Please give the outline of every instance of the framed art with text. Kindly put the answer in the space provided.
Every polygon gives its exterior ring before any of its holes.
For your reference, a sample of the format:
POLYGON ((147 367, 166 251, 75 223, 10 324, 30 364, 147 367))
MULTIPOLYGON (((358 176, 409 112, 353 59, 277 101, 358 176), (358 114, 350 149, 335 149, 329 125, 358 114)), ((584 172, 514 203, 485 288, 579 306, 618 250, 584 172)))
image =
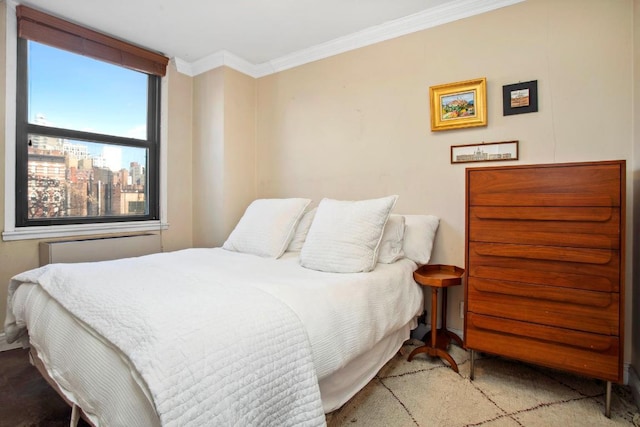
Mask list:
POLYGON ((463 145, 451 146, 451 163, 462 163, 492 161, 501 161, 518 160, 518 140, 510 141, 486 143, 463 145))

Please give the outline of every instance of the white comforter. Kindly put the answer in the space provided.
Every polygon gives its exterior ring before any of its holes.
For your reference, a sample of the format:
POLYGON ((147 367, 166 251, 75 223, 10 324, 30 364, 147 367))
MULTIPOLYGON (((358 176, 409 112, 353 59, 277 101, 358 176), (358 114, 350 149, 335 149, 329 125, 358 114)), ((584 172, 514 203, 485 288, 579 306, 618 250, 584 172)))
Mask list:
MULTIPOLYGON (((9 303, 14 289, 24 282, 38 283, 67 309, 122 350, 140 373, 147 384, 163 424, 312 425, 324 423, 316 379, 327 376, 370 348, 382 337, 406 323, 420 310, 422 294, 411 278, 415 263, 404 259, 392 266, 379 265, 375 272, 349 275, 317 272, 299 267, 297 257, 273 260, 216 249, 192 249, 172 253, 101 263, 48 266, 16 276, 11 282, 9 303)), ((9 338, 19 333, 9 306, 6 330, 9 338)))

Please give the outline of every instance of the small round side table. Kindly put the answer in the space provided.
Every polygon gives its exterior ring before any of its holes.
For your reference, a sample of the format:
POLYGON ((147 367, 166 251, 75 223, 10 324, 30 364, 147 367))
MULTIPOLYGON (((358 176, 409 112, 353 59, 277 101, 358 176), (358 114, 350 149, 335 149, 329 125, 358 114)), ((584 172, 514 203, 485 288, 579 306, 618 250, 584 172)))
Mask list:
POLYGON ((427 333, 423 339, 425 345, 414 349, 408 357, 408 361, 412 361, 415 356, 422 353, 426 353, 432 357, 439 357, 448 361, 452 369, 458 373, 458 368, 457 364, 447 351, 451 341, 456 342, 458 346, 462 347, 462 341, 460 337, 446 328, 447 287, 461 285, 461 278, 465 270, 456 266, 446 265, 428 265, 420 266, 413 274, 414 280, 419 284, 423 286, 427 286, 431 288, 431 320, 430 343, 428 340, 429 333, 427 333), (438 309, 437 298, 438 289, 442 289, 441 329, 437 329, 437 313, 438 309))

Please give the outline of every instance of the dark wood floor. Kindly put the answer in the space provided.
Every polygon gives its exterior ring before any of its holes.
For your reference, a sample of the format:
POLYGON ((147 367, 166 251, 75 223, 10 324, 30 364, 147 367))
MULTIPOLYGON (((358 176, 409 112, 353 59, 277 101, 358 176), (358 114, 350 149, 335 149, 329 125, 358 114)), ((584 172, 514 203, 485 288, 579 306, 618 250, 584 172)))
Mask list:
MULTIPOLYGON (((29 362, 28 350, 19 349, 0 352, 0 427, 44 426, 49 427, 68 426, 70 421, 71 409, 62 399, 48 384, 39 373, 29 362)), ((79 426, 88 426, 82 420, 79 426)))

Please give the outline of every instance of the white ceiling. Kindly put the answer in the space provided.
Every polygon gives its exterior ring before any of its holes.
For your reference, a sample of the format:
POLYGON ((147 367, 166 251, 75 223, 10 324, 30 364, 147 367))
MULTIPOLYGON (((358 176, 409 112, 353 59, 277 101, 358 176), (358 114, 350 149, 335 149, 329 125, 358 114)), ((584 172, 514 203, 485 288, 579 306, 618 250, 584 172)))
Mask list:
POLYGON ((106 0, 26 0, 21 3, 67 20, 162 53, 176 60, 180 67, 192 75, 225 63, 253 75, 262 75, 290 66, 282 63, 278 66, 278 60, 296 65, 399 35, 502 7, 523 0, 106 0))

